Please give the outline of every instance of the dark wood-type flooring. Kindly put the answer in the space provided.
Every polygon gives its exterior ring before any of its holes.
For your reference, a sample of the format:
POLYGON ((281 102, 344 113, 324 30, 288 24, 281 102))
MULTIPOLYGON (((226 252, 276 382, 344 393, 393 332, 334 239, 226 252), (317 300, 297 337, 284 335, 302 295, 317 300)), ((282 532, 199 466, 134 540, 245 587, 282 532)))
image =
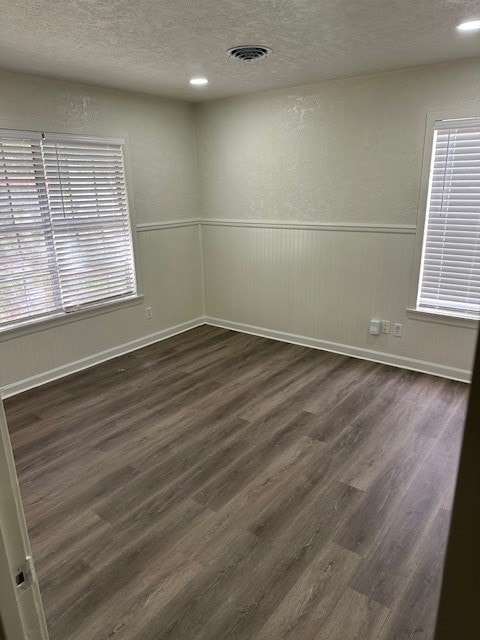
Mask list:
POLYGON ((423 640, 432 639, 460 440, 468 391, 467 385, 391 367, 211 327, 204 326, 8 400, 6 408, 35 559, 52 640, 423 640))

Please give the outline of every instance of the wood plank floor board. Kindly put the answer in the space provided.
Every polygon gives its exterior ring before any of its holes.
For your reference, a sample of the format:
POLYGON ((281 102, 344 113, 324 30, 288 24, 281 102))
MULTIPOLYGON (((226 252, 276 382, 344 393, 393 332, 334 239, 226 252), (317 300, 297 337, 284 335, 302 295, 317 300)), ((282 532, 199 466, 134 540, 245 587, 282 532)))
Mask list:
POLYGON ((254 430, 257 425, 249 424, 249 446, 245 453, 236 459, 193 495, 194 499, 214 510, 218 509, 258 475, 258 470, 260 466, 266 467, 282 450, 302 435, 306 436, 315 417, 307 412, 302 412, 291 419, 282 420, 279 428, 273 423, 267 419, 263 419, 260 424, 260 430, 254 430))
MULTIPOLYGON (((91 532, 100 529, 107 530, 111 528, 110 524, 105 522, 98 516, 88 509, 82 509, 73 512, 63 519, 60 527, 53 521, 49 523, 39 531, 35 537, 36 543, 36 551, 37 555, 42 557, 48 564, 49 569, 53 567, 56 562, 61 563, 70 557, 72 548, 76 546, 81 547, 91 532)), ((43 560, 41 565, 45 566, 43 560)))
POLYGON ((468 391, 465 384, 209 326, 203 326, 6 400, 6 411, 51 640, 383 640, 432 639, 452 497, 468 391))
MULTIPOLYGON (((66 464, 67 468, 58 465, 53 469, 49 469, 38 483, 38 478, 25 480, 23 486, 24 504, 32 514, 41 513, 45 506, 52 507, 56 503, 64 503, 67 488, 81 485, 83 490, 88 486, 107 476, 111 469, 109 460, 103 452, 93 450, 88 458, 82 462, 76 459, 66 464)), ((119 472, 125 465, 120 459, 114 468, 119 472)), ((126 470, 129 474, 133 473, 131 464, 126 464, 126 470)))
MULTIPOLYGON (((238 438, 238 427, 233 436, 221 440, 200 458, 187 459, 185 464, 181 454, 174 453, 166 459, 166 465, 156 465, 153 469, 147 465, 144 470, 138 470, 130 485, 130 493, 126 496, 123 487, 116 488, 113 495, 102 497, 94 502, 91 507, 95 512, 108 521, 135 514, 141 507, 145 515, 146 506, 151 505, 156 514, 159 510, 158 505, 164 508, 172 502, 174 503, 181 497, 191 494, 199 484, 207 481, 216 473, 236 459, 245 449, 248 444, 246 439, 238 438)), ((235 420, 232 426, 247 425, 244 421, 235 420)))
MULTIPOLYGON (((363 446, 358 449, 355 458, 350 465, 344 467, 340 476, 342 481, 364 491, 368 491, 377 480, 378 476, 387 470, 395 470, 399 464, 405 463, 409 455, 414 453, 409 449, 417 444, 422 447, 424 441, 428 445, 428 436, 414 433, 412 429, 405 430, 404 423, 412 423, 416 420, 417 408, 414 403, 400 400, 391 403, 387 412, 379 412, 381 418, 376 429, 373 429, 363 446)), ((380 400, 380 407, 384 402, 380 400)), ((381 481, 379 485, 381 491, 381 481)))
MULTIPOLYGON (((182 526, 188 526, 199 513, 198 505, 191 504, 193 508, 188 512, 184 506, 171 513, 171 517, 160 526, 158 525, 147 530, 130 526, 125 531, 112 527, 110 534, 97 539, 93 548, 84 556, 87 569, 77 581, 76 587, 67 584, 65 590, 60 590, 52 608, 52 617, 55 621, 54 634, 56 629, 75 629, 80 618, 95 617, 99 604, 117 600, 118 593, 124 593, 123 606, 128 607, 130 602, 138 600, 138 593, 133 587, 134 583, 152 579, 156 566, 160 566, 163 559, 173 552, 173 544, 182 526)), ((46 596, 51 593, 47 589, 46 596)))
POLYGON ((140 627, 144 623, 149 610, 161 611, 168 607, 171 600, 196 576, 203 572, 203 568, 196 562, 177 553, 169 556, 163 555, 151 563, 148 575, 137 576, 131 583, 115 593, 114 597, 102 602, 98 608, 96 614, 80 620, 72 636, 72 640, 88 637, 100 640, 107 640, 113 637, 117 640, 123 638, 130 637, 131 629, 140 627), (105 625, 104 621, 108 619, 109 623, 105 625), (130 595, 133 590, 134 598, 130 595))
POLYGON ((408 443, 412 446, 399 448, 389 464, 383 468, 369 488, 365 491, 365 495, 355 510, 351 514, 345 528, 335 540, 339 544, 363 556, 369 552, 376 543, 384 534, 383 530, 379 527, 379 523, 391 521, 411 483, 415 484, 420 465, 424 463, 426 453, 433 448, 433 441, 423 442, 418 438, 411 438, 408 443))
POLYGON ((409 580, 417 562, 415 551, 417 545, 421 543, 429 524, 441 505, 446 485, 445 463, 446 458, 441 447, 437 445, 426 457, 424 463, 416 475, 414 482, 410 483, 394 514, 389 519, 378 540, 378 544, 374 545, 365 556, 361 565, 351 584, 357 591, 388 607, 392 606, 399 591, 404 583, 409 580))
POLYGON ((83 476, 83 482, 79 491, 79 482, 72 479, 64 488, 63 492, 52 497, 48 496, 42 500, 37 501, 32 505, 25 503, 25 507, 32 515, 34 522, 30 526, 30 532, 34 537, 36 532, 51 522, 61 523, 66 515, 76 510, 90 508, 96 499, 115 490, 119 486, 124 486, 136 476, 136 469, 127 464, 120 467, 112 469, 99 464, 96 473, 87 477, 83 476))
POLYGON ((346 588, 335 608, 327 620, 323 630, 323 638, 330 640, 356 640, 362 638, 375 638, 380 637, 388 614, 388 609, 383 606, 350 588, 346 588))
POLYGON ((306 437, 302 437, 283 450, 266 467, 262 467, 254 478, 223 506, 217 511, 212 512, 211 518, 202 531, 192 530, 187 537, 179 542, 180 549, 186 551, 185 543, 192 552, 199 547, 201 537, 211 538, 216 536, 218 532, 242 530, 254 532, 265 527, 266 521, 277 516, 285 505, 290 506, 292 493, 297 497, 299 491, 311 490, 312 485, 306 481, 305 471, 321 459, 323 445, 306 437))
POLYGON ((320 419, 316 430, 312 435, 320 440, 327 441, 335 439, 355 420, 366 410, 371 414, 373 406, 376 415, 383 415, 385 410, 389 410, 401 393, 401 381, 403 373, 400 369, 396 369, 380 365, 372 370, 366 372, 362 378, 363 383, 348 391, 334 406, 323 409, 318 414, 320 419))
POLYGON ((313 394, 305 404, 305 409, 310 411, 319 415, 324 415, 341 401, 352 391, 361 385, 362 377, 370 374, 374 374, 377 366, 381 366, 368 361, 359 360, 340 356, 339 366, 325 381, 323 385, 321 394, 313 394))
MULTIPOLYGON (((384 388, 366 392, 361 402, 351 405, 348 399, 343 400, 341 404, 348 409, 342 415, 336 408, 319 417, 316 427, 311 431, 311 436, 321 441, 327 442, 333 449, 339 450, 352 444, 352 439, 356 439, 357 455, 361 451, 358 449, 361 440, 368 437, 374 431, 373 424, 380 426, 386 415, 390 415, 397 407, 396 398, 398 394, 394 387, 394 381, 389 379, 384 388), (352 406, 357 408, 352 410, 352 406)), ((356 391, 352 395, 356 395, 356 391)))
POLYGON ((431 631, 435 623, 435 614, 437 607, 441 584, 442 568, 450 521, 450 513, 444 509, 440 509, 437 515, 432 521, 426 536, 417 550, 418 563, 410 581, 389 612, 383 637, 389 640, 408 640, 412 638, 422 640, 431 636, 431 631))
POLYGON ((293 524, 282 533, 281 540, 274 545, 263 542, 251 534, 248 538, 235 534, 236 530, 230 526, 221 528, 220 535, 216 523, 212 531, 207 522, 207 532, 203 544, 187 546, 180 547, 186 555, 190 554, 209 570, 201 584, 189 587, 163 616, 159 616, 139 637, 152 638, 182 637, 186 640, 194 638, 203 639, 210 637, 252 637, 252 627, 261 623, 263 609, 267 609, 281 599, 317 549, 322 546, 329 530, 333 530, 339 519, 342 511, 347 511, 349 502, 356 497, 356 491, 337 482, 326 495, 317 495, 317 508, 320 503, 329 507, 321 510, 321 517, 317 517, 313 510, 306 507, 293 524), (228 549, 235 539, 236 543, 233 553, 228 549), (184 617, 184 607, 190 612, 188 617, 184 617), (224 544, 218 543, 223 538, 224 544))
POLYGON ((278 367, 272 377, 255 390, 256 401, 251 403, 247 410, 241 412, 244 418, 253 422, 272 410, 282 411, 279 407, 279 397, 283 394, 286 399, 297 392, 302 392, 307 384, 314 379, 318 382, 320 378, 325 381, 339 369, 343 367, 343 363, 336 354, 326 353, 324 358, 320 359, 318 355, 309 350, 298 358, 292 358, 286 361, 283 367, 278 367))
POLYGON ((360 557, 328 540, 296 582, 277 606, 272 614, 256 635, 256 640, 299 640, 317 640, 320 631, 324 626, 326 620, 335 607, 348 585, 360 562, 360 557))
MULTIPOLYGON (((127 592, 132 580, 141 580, 146 574, 151 575, 150 567, 164 556, 174 551, 178 538, 197 522, 208 516, 206 510, 199 504, 187 499, 172 507, 162 518, 162 524, 146 528, 141 521, 130 520, 121 524, 104 523, 107 527, 93 530, 75 546, 76 555, 60 551, 60 557, 49 570, 43 581, 45 596, 49 597, 56 593, 50 612, 53 617, 63 616, 64 624, 68 624, 68 616, 75 617, 80 598, 85 617, 94 616, 96 609, 95 603, 116 598, 116 589, 125 588, 127 592), (78 556, 85 564, 85 571, 74 583, 68 580, 71 570, 75 570, 78 556), (117 571, 122 571, 121 578, 117 579, 117 571), (61 588, 55 591, 60 583, 61 588)), ((136 594, 132 591, 132 599, 136 594)))
MULTIPOLYGON (((424 470, 430 460, 429 456, 435 448, 442 448, 437 439, 417 430, 418 423, 424 421, 428 406, 418 407, 411 403, 403 403, 389 413, 383 425, 389 428, 375 430, 379 457, 371 456, 374 451, 372 447, 367 447, 367 456, 354 463, 350 470, 350 483, 365 491, 365 497, 351 515, 348 523, 337 542, 349 549, 363 555, 373 546, 382 533, 379 522, 389 522, 398 508, 399 503, 412 484, 415 490, 421 480, 417 475, 424 470), (404 427, 405 421, 411 426, 407 431, 404 427), (359 466, 361 470, 358 475, 359 466)), ((441 424, 437 423, 439 438, 441 433, 450 422, 446 417, 441 424)), ((445 468, 442 477, 451 478, 455 475, 452 470, 445 468)), ((458 460, 458 448, 450 452, 450 459, 458 460)), ((447 464, 447 456, 443 455, 442 464, 447 464)), ((348 482, 348 476, 342 475, 343 481, 348 482)))
MULTIPOLYGON (((264 553, 262 560, 251 575, 251 579, 228 587, 229 598, 215 604, 210 613, 203 618, 202 630, 196 637, 200 640, 206 640, 212 637, 235 638, 254 638, 263 626, 271 611, 276 608, 311 563, 330 536, 341 524, 345 514, 358 498, 358 491, 340 483, 333 483, 326 491, 318 494, 297 516, 274 541, 270 541, 270 550, 264 553)), ((201 605, 203 617, 205 606, 201 605)))
MULTIPOLYGON (((324 482, 330 478, 340 479, 348 474, 358 461, 376 451, 379 438, 385 430, 390 430, 392 414, 395 415, 398 407, 394 401, 388 411, 379 411, 378 401, 382 402, 381 398, 364 407, 354 416, 350 417, 334 437, 327 442, 326 453, 324 457, 323 464, 309 471, 309 478, 316 482, 324 482)), ((314 437, 319 436, 319 431, 315 426, 310 435, 314 437)), ((320 422, 320 437, 323 437, 323 424, 320 422)))

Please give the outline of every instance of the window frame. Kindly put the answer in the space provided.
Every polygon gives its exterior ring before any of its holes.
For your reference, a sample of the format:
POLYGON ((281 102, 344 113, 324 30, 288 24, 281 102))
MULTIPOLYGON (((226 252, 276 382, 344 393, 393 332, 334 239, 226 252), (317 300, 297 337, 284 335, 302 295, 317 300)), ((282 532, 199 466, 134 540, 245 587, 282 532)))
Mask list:
POLYGON ((47 316, 42 316, 13 325, 0 328, 0 342, 75 322, 118 310, 123 308, 141 305, 144 300, 143 280, 139 253, 138 224, 134 201, 128 133, 124 131, 103 130, 71 126, 64 126, 52 128, 44 123, 6 120, 0 119, 0 130, 8 130, 12 132, 43 133, 64 138, 72 137, 77 140, 86 142, 94 140, 102 142, 113 141, 122 144, 128 209, 130 222, 130 230, 136 279, 136 294, 115 300, 93 304, 79 310, 51 314, 47 316))
POLYGON ((413 265, 408 306, 406 312, 408 318, 455 326, 474 328, 480 327, 480 320, 470 317, 439 310, 418 308, 417 303, 420 284, 423 251, 426 238, 426 229, 428 198, 432 157, 434 152, 434 126, 436 121, 442 120, 480 117, 480 108, 474 106, 465 108, 459 108, 426 113, 423 154, 417 220, 413 258, 413 265))

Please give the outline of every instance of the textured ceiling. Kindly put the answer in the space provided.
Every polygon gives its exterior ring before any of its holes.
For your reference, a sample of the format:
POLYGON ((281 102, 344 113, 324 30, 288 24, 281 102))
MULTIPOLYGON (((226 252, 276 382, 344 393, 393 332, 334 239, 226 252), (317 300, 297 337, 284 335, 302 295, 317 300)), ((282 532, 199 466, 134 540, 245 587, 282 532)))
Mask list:
POLYGON ((36 74, 192 100, 201 100, 438 62, 480 55, 480 34, 459 35, 453 27, 461 21, 480 17, 480 0, 7 0, 0 0, 0 67, 7 70, 36 74), (274 52, 265 60, 250 64, 228 59, 225 49, 237 44, 267 44, 274 52), (211 83, 205 88, 191 88, 187 82, 193 75, 206 75, 211 83))

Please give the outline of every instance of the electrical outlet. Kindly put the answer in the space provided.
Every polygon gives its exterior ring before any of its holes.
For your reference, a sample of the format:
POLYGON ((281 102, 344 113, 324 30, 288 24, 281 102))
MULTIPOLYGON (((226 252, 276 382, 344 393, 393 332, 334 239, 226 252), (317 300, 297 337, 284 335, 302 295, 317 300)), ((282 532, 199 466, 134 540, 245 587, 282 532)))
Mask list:
POLYGON ((403 324, 401 323, 394 323, 393 335, 396 337, 402 337, 403 333, 403 324))
POLYGON ((384 320, 382 320, 381 323, 381 329, 382 333, 387 334, 391 333, 390 332, 390 321, 384 320))
POLYGON ((152 307, 146 307, 146 315, 147 319, 152 319, 152 307))

